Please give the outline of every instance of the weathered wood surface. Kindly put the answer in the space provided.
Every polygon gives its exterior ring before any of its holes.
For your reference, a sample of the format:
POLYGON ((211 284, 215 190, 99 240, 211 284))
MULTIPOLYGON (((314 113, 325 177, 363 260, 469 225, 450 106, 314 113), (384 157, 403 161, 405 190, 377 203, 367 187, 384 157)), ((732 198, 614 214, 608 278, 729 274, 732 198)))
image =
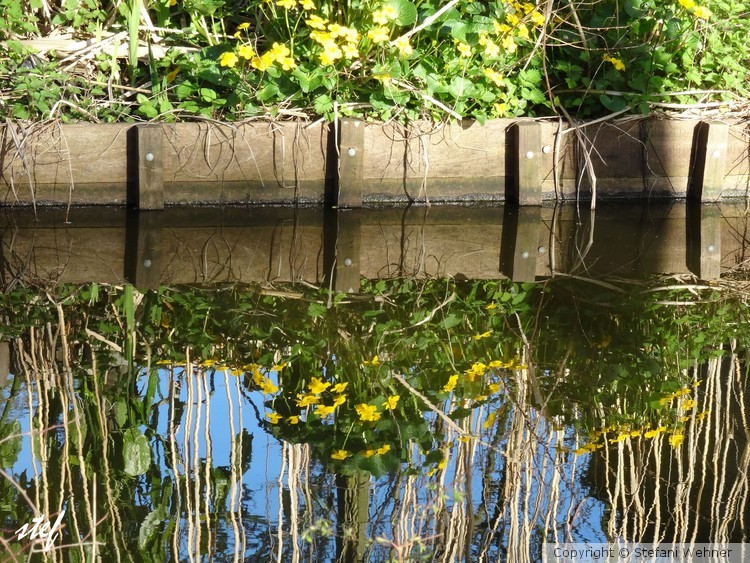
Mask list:
MULTIPOLYGON (((164 138, 163 184, 165 204, 229 203, 234 202, 281 204, 332 201, 334 189, 356 204, 360 193, 363 202, 507 201, 518 178, 519 153, 511 131, 521 124, 538 124, 540 132, 533 168, 526 167, 526 181, 538 177, 544 200, 586 197, 595 185, 597 198, 685 198, 694 176, 699 120, 630 119, 623 121, 570 125, 557 120, 499 119, 480 124, 473 121, 438 123, 415 122, 410 125, 362 123, 352 130, 357 132, 356 146, 337 146, 333 126, 323 122, 248 122, 228 125, 210 122, 159 124, 164 138)), ((127 134, 134 124, 62 124, 0 125, 0 181, 4 204, 124 204, 127 200, 126 186, 134 181, 133 158, 138 157, 127 134)), ((727 122, 724 168, 711 173, 719 197, 746 196, 750 187, 750 121, 727 122)))
POLYGON ((702 211, 703 206, 676 202, 657 205, 602 204, 593 215, 577 215, 574 205, 508 210, 512 213, 536 213, 536 223, 510 219, 502 207, 469 208, 431 207, 335 212, 312 209, 271 208, 262 210, 244 209, 202 211, 171 209, 132 216, 122 211, 73 209, 67 223, 63 211, 40 211, 36 223, 32 211, 0 214, 2 254, 2 281, 6 287, 16 279, 23 281, 96 282, 117 283, 133 281, 148 287, 156 284, 230 282, 293 282, 326 283, 331 273, 330 243, 339 248, 338 280, 353 287, 358 275, 370 279, 401 277, 449 276, 473 279, 532 279, 563 273, 584 276, 690 272, 707 278, 746 263, 750 253, 750 223, 743 207, 721 204, 713 214, 702 211), (333 225, 333 240, 326 241, 327 228, 333 225), (344 212, 356 220, 339 221, 344 212), (528 252, 528 257, 515 256, 515 252, 528 252))

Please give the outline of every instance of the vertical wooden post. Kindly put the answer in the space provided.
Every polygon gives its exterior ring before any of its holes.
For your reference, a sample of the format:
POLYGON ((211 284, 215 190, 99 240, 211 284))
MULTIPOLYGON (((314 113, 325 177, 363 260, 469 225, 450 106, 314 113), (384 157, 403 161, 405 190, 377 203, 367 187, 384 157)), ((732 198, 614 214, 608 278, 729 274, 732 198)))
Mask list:
POLYGON ((703 204, 696 202, 691 202, 687 210, 687 264, 690 271, 701 279, 706 280, 720 279, 721 271, 721 233, 722 215, 717 204, 703 204))
POLYGON ((503 219, 500 261, 500 272, 512 280, 519 282, 536 281, 537 261, 538 256, 546 254, 547 250, 538 246, 541 224, 541 207, 533 206, 517 208, 506 206, 503 219))
POLYGON ((335 262, 333 284, 335 291, 347 293, 359 293, 360 283, 360 244, 361 220, 358 211, 346 211, 336 213, 337 224, 335 262))
POLYGON ((702 202, 712 202, 719 201, 721 197, 726 170, 729 127, 726 123, 713 121, 698 123, 694 138, 692 176, 690 180, 689 197, 702 202))
POLYGON ((163 209, 164 205, 163 183, 164 163, 164 150, 163 131, 161 125, 155 124, 136 125, 137 133, 137 150, 138 176, 137 180, 138 186, 136 207, 140 209, 163 209))
POLYGON ((542 143, 541 124, 534 122, 522 122, 515 125, 515 143, 516 151, 512 156, 515 160, 515 170, 513 192, 510 199, 514 203, 521 206, 541 205, 542 200, 541 177, 541 159, 542 143))
POLYGON ((10 343, 7 341, 0 341, 0 387, 4 388, 6 384, 8 376, 10 375, 11 364, 10 349, 10 343))
POLYGON ((126 269, 125 276, 137 289, 154 289, 159 287, 161 283, 162 225, 163 218, 161 212, 139 212, 135 211, 129 215, 126 225, 126 254, 125 261, 126 269))
POLYGON ((363 196, 364 127, 364 122, 356 119, 344 118, 339 121, 339 168, 336 206, 346 208, 352 208, 361 207, 363 196))

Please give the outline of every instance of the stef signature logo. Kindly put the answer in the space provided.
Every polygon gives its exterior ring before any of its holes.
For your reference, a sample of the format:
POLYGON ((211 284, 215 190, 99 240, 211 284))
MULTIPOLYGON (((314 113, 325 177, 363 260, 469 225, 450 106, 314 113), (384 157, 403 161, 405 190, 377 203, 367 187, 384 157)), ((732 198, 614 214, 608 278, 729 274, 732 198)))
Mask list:
POLYGON ((32 541, 44 541, 42 549, 45 552, 49 552, 52 548, 55 541, 58 536, 62 520, 65 514, 64 508, 59 514, 53 525, 46 515, 41 515, 32 519, 30 523, 25 524, 15 532, 17 540, 22 540, 28 537, 32 541))

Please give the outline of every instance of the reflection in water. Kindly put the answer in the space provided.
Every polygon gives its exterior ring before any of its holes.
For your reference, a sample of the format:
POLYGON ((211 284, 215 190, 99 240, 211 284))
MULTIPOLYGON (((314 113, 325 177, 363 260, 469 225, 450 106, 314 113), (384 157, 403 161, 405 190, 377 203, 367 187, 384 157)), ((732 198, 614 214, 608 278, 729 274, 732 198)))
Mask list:
MULTIPOLYGON (((748 462, 746 368, 734 347, 719 356, 707 340, 695 350, 674 337, 703 318, 682 318, 714 298, 711 287, 651 288, 626 299, 603 317, 611 324, 586 324, 605 308, 582 309, 599 285, 573 291, 573 309, 561 308, 563 285, 543 287, 494 284, 441 289, 429 303, 430 287, 395 286, 373 303, 354 300, 326 310, 315 293, 283 298, 244 288, 231 303, 225 293, 169 292, 142 294, 127 288, 73 290, 8 299, 6 312, 18 325, 12 343, 12 374, 3 396, 1 460, 7 472, 0 482, 0 510, 6 530, 15 530, 37 512, 53 517, 65 508, 64 533, 48 560, 184 561, 372 561, 428 559, 436 561, 539 561, 545 542, 628 540, 652 542, 746 542, 744 523, 748 516, 748 462), (660 341, 664 358, 661 367, 639 362, 659 377, 628 383, 625 373, 606 379, 633 357, 648 361, 658 356, 651 343, 660 341), (645 347, 635 351, 621 343, 629 331, 611 334, 611 328, 627 321, 627 308, 652 331, 633 337, 645 347), (420 312, 412 306, 401 325, 395 317, 376 322, 388 300, 398 309, 405 303, 422 303, 420 312), (662 304, 697 296, 688 307, 662 304), (570 309, 579 311, 578 325, 569 325, 570 309), (327 310, 338 340, 329 339, 327 310), (282 326, 274 317, 296 311, 282 326), (547 319, 542 327, 528 330, 538 318, 547 319), (375 336, 378 348, 364 347, 375 336), (215 325, 213 316, 229 314, 215 325)), ((31 547, 5 533, 5 553, 27 554, 31 547)), ((740 309, 719 302, 723 321, 740 309)))
POLYGON ((671 435, 662 432, 650 439, 643 436, 618 442, 616 448, 606 448, 594 457, 591 470, 598 490, 597 495, 611 507, 606 520, 606 536, 634 542, 679 543, 743 543, 748 541, 747 529, 743 524, 750 516, 748 501, 749 450, 745 369, 734 352, 725 357, 709 359, 704 366, 696 366, 692 371, 696 378, 697 387, 678 399, 681 409, 678 430, 671 435), (670 445, 681 441, 677 448, 670 445))

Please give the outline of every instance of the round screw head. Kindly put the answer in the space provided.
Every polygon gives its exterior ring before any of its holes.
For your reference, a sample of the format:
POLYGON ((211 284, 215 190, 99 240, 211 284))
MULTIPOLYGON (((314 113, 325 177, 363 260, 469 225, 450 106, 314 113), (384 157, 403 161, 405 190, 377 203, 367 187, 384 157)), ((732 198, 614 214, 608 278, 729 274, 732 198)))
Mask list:
POLYGON ((528 151, 525 156, 527 160, 528 159, 533 159, 535 155, 533 151, 528 151))
POLYGON ((154 157, 153 153, 147 153, 145 156, 146 161, 150 162, 154 160, 155 157, 154 157))
POLYGON ((347 151, 348 156, 353 157, 355 156, 357 152, 355 148, 351 147, 353 148, 349 148, 347 151))
POLYGON ((543 154, 547 154, 551 153, 552 149, 551 146, 547 145, 544 145, 542 149, 543 154))
POLYGON ((721 151, 717 149, 712 152, 712 157, 715 158, 719 158, 721 155, 721 151))
POLYGON ((541 247, 538 247, 538 254, 542 255, 546 253, 547 248, 543 246, 539 246, 541 247))
POLYGON ((143 266, 146 268, 150 268, 152 265, 152 261, 149 259, 145 259, 143 263, 143 266))
POLYGON ((521 253, 521 257, 524 259, 528 259, 530 255, 528 251, 524 251, 522 252, 521 253))
POLYGON ((353 262, 352 262, 351 258, 347 258, 344 260, 344 264, 346 267, 350 267, 351 266, 353 262))
POLYGON ((715 246, 713 244, 709 244, 711 245, 708 245, 707 250, 709 252, 714 252, 715 250, 715 246))

